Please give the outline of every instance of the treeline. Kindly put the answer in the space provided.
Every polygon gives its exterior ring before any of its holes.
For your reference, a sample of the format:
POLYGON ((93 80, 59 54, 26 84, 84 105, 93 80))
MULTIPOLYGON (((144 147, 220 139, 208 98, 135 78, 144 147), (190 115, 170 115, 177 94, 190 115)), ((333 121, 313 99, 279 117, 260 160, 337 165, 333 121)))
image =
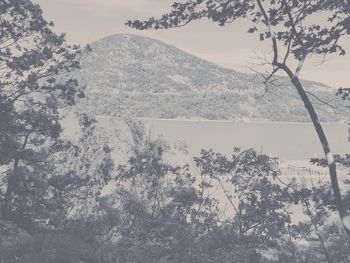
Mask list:
MULTIPOLYGON (((130 92, 110 90, 111 94, 103 93, 90 93, 88 87, 86 98, 79 107, 99 116, 123 116, 123 114, 131 112, 135 117, 172 119, 175 118, 194 118, 198 117, 211 120, 234 120, 249 119, 253 120, 283 122, 287 121, 294 122, 310 122, 306 110, 297 99, 294 99, 295 105, 290 107, 290 98, 284 96, 284 90, 274 90, 264 95, 261 90, 248 96, 246 93, 232 92, 192 92, 170 93, 130 92)), ((328 122, 345 121, 344 105, 339 102, 334 93, 333 101, 338 101, 337 109, 333 109, 323 104, 316 105, 322 122, 328 122)), ((324 94, 323 98, 329 99, 329 94, 324 94)))

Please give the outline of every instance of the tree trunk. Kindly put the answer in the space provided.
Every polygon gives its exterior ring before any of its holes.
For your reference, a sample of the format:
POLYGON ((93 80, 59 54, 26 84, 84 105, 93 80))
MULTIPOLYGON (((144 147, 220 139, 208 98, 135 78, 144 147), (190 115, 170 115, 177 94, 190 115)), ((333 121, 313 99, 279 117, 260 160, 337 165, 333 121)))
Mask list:
POLYGON ((292 83, 297 90, 308 112, 313 124, 321 144, 326 158, 329 170, 330 178, 337 209, 343 226, 348 236, 350 237, 350 230, 347 225, 344 224, 344 220, 347 214, 342 201, 337 175, 336 168, 336 164, 332 155, 328 141, 318 117, 316 112, 303 87, 298 77, 294 75, 292 71, 288 67, 284 65, 280 65, 282 69, 286 72, 292 83))
POLYGON ((7 183, 7 187, 3 202, 1 209, 1 213, 2 219, 6 220, 10 220, 10 204, 13 191, 15 186, 16 180, 16 175, 19 163, 19 158, 17 158, 14 160, 14 164, 13 173, 8 179, 7 183))

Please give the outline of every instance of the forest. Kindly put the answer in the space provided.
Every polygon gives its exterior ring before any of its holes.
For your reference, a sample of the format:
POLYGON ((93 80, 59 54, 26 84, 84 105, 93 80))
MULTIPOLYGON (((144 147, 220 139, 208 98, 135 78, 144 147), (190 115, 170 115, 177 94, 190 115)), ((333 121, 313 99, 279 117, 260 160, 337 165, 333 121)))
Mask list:
MULTIPOLYGON (((340 39, 350 34, 350 3, 342 0, 262 0, 252 1, 230 0, 201 0, 173 3, 170 12, 157 19, 127 21, 126 25, 140 30, 159 29, 169 30, 176 27, 182 27, 196 20, 208 19, 222 27, 239 19, 248 19, 253 25, 247 29, 249 34, 257 34, 257 41, 269 41, 272 50, 271 71, 262 76, 263 87, 271 85, 278 73, 282 72, 300 97, 324 152, 324 158, 309 159, 310 164, 328 169, 326 179, 308 184, 301 178, 284 176, 279 166, 279 160, 254 149, 233 148, 232 154, 226 155, 205 148, 188 163, 179 164, 169 157, 186 150, 184 145, 174 146, 162 138, 153 138, 143 122, 136 118, 148 111, 158 112, 160 106, 151 107, 141 98, 130 97, 140 106, 139 114, 131 107, 112 113, 119 118, 119 130, 109 130, 99 126, 97 118, 89 109, 81 106, 89 103, 100 104, 101 111, 105 112, 104 98, 90 98, 84 87, 72 73, 79 71, 81 58, 92 47, 69 44, 64 33, 57 33, 53 23, 48 20, 39 5, 29 0, 2 0, 0 6, 0 263, 142 263, 197 263, 248 263, 295 262, 299 263, 326 262, 341 263, 350 261, 350 181, 347 177, 350 166, 350 155, 342 156, 332 152, 312 100, 306 92, 299 77, 304 61, 312 56, 345 55, 340 39), (73 115, 77 131, 72 137, 65 132, 63 122, 66 114, 73 115), (309 23, 309 17, 326 12, 326 22, 322 26, 309 23), (346 169, 346 177, 339 174, 339 168, 346 169)), ((236 112, 235 98, 229 93, 219 96, 227 96, 227 105, 215 103, 216 94, 208 93, 203 99, 208 105, 202 115, 210 119, 224 119, 227 112, 236 112)), ((191 115, 185 107, 170 97, 177 114, 162 109, 165 118, 191 115)), ((346 103, 341 114, 346 115, 350 104, 350 88, 339 88, 334 97, 346 103)), ((297 119, 299 114, 286 104, 286 111, 297 119)), ((115 99, 116 103, 125 103, 127 95, 115 99)), ((271 96, 266 99, 266 104, 281 98, 271 96)))

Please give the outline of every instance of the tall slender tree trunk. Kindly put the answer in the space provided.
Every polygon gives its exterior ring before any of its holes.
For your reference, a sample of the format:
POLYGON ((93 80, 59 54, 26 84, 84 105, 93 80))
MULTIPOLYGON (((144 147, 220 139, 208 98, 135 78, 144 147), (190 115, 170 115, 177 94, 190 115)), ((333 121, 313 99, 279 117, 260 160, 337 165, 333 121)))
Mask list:
POLYGON ((340 189, 337 176, 336 165, 333 155, 332 155, 329 143, 323 129, 316 112, 301 83, 299 78, 285 65, 279 65, 287 74, 302 100, 308 112, 313 124, 319 139, 324 152, 329 170, 330 179, 333 192, 336 204, 337 209, 343 226, 347 234, 350 238, 350 230, 344 222, 347 215, 347 212, 344 207, 342 201, 340 189))
POLYGON ((1 215, 2 219, 7 220, 11 219, 10 218, 10 205, 12 194, 13 193, 17 177, 16 175, 19 164, 19 158, 16 158, 14 161, 14 166, 12 174, 10 176, 7 181, 7 187, 4 198, 3 203, 1 209, 1 215))

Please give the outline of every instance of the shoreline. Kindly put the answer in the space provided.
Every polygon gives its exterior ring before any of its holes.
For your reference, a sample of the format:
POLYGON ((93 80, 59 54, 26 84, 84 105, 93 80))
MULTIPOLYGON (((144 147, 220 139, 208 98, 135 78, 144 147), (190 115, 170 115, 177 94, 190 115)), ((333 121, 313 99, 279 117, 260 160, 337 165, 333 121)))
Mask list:
MULTIPOLYGON (((313 123, 311 122, 297 122, 279 121, 259 120, 238 120, 240 119, 234 120, 215 120, 196 118, 191 118, 187 119, 177 118, 172 119, 164 118, 136 118, 136 119, 148 121, 167 121, 198 122, 203 122, 224 123, 230 123, 251 124, 281 124, 302 125, 313 125, 313 123)), ((347 125, 349 124, 345 121, 341 121, 343 122, 321 122, 322 125, 326 125, 341 124, 347 125)), ((100 116, 104 118, 109 118, 106 116, 100 116)))
MULTIPOLYGON (((134 118, 132 119, 147 121, 166 121, 187 122, 198 122, 198 123, 202 122, 223 123, 244 124, 277 124, 304 125, 313 125, 313 123, 311 122, 295 122, 281 121, 259 120, 242 120, 238 119, 226 120, 225 119, 219 120, 214 120, 199 118, 155 118, 141 117, 139 118, 134 118)), ((350 125, 350 120, 349 123, 346 121, 340 121, 336 122, 321 122, 322 125, 340 125, 338 124, 346 125, 350 125)), ((122 119, 117 117, 117 118, 111 116, 95 115, 96 119, 122 119)))

